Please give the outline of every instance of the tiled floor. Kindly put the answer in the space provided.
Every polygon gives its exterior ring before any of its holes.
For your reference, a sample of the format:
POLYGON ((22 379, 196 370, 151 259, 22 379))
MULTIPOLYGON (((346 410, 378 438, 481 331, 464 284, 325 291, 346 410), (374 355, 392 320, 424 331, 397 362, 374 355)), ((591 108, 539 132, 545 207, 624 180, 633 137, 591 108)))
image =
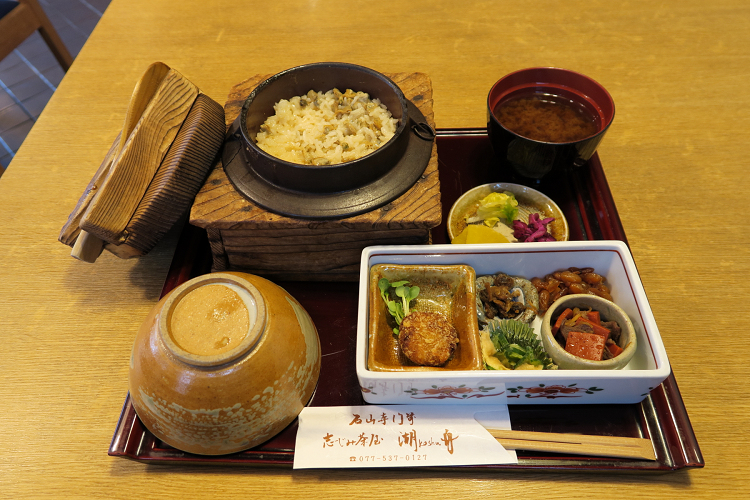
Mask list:
MULTIPOLYGON (((16 50, 0 62, 0 176, 8 165, 64 76, 64 72, 37 31, 19 46, 16 50)), ((111 0, 38 0, 73 57, 77 55, 111 0)))

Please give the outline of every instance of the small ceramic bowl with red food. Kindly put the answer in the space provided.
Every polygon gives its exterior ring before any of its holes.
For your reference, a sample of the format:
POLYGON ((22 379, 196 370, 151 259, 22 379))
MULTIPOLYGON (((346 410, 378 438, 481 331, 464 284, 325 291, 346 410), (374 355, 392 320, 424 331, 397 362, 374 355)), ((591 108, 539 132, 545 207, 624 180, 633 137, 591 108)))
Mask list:
POLYGON ((632 322, 624 310, 611 301, 594 295, 575 294, 562 297, 553 303, 544 316, 541 327, 541 336, 543 345, 546 351, 560 369, 589 370, 593 369, 612 370, 625 368, 636 353, 637 345, 637 334, 632 322))

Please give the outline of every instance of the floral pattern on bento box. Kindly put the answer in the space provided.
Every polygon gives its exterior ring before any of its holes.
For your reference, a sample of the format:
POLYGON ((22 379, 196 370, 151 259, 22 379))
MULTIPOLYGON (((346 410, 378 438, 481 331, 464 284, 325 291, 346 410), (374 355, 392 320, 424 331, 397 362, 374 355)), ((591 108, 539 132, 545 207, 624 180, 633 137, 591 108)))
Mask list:
MULTIPOLYGON (((357 333, 356 370, 364 401, 375 404, 494 404, 505 402, 509 404, 619 404, 639 402, 668 376, 671 370, 662 341, 632 257, 626 245, 618 241, 590 241, 477 245, 382 246, 366 248, 362 253, 357 333), (371 266, 384 263, 403 265, 469 265, 479 277, 500 272, 529 279, 570 267, 593 267, 607 278, 615 303, 625 310, 634 325, 638 339, 638 350, 630 363, 622 370, 481 370, 373 371, 367 367, 368 331, 368 277, 371 266)), ((530 325, 538 332, 542 320, 536 318, 530 325)))
MULTIPOLYGON (((464 384, 454 385, 434 385, 415 387, 406 385, 400 382, 393 383, 374 383, 367 387, 361 387, 364 398, 368 403, 383 404, 386 400, 390 403, 413 403, 417 402, 442 403, 451 403, 471 401, 477 404, 496 404, 503 403, 506 398, 508 404, 515 404, 520 403, 519 399, 526 399, 530 400, 541 399, 551 400, 560 399, 584 398, 586 404, 601 403, 601 397, 609 398, 602 387, 583 385, 576 383, 547 385, 543 383, 525 386, 521 385, 509 387, 502 383, 472 387, 464 384)), ((648 393, 653 387, 648 387, 648 393)))
MULTIPOLYGON (((505 395, 505 390, 501 384, 498 386, 481 386, 474 388, 464 385, 455 386, 445 385, 441 386, 433 385, 428 387, 420 388, 413 387, 406 389, 402 387, 400 390, 403 396, 417 400, 425 400, 429 399, 438 400, 464 400, 478 398, 496 398, 505 395)), ((381 396, 391 398, 387 395, 388 389, 387 384, 382 384, 378 390, 374 384, 369 387, 361 387, 363 394, 367 394, 374 397, 381 396), (381 393, 377 392, 379 389, 381 393)), ((496 399, 491 403, 497 403, 496 399)))
POLYGON ((535 387, 516 387, 507 389, 509 393, 508 398, 517 398, 523 396, 527 398, 545 398, 550 399, 576 397, 581 397, 586 394, 594 394, 604 389, 596 387, 579 387, 575 384, 571 384, 567 386, 557 385, 547 386, 542 383, 535 387))

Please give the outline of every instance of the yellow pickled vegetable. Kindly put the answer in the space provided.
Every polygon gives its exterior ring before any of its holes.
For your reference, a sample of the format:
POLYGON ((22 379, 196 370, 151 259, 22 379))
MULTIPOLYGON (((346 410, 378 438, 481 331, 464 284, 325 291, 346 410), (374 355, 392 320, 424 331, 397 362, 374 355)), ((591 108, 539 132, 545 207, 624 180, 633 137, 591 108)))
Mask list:
POLYGON ((506 237, 493 229, 484 225, 468 225, 461 233, 452 240, 452 244, 476 244, 499 243, 508 243, 509 241, 506 237))
POLYGON ((452 244, 466 244, 466 242, 468 234, 468 227, 470 227, 471 226, 467 226, 464 230, 451 241, 452 244))

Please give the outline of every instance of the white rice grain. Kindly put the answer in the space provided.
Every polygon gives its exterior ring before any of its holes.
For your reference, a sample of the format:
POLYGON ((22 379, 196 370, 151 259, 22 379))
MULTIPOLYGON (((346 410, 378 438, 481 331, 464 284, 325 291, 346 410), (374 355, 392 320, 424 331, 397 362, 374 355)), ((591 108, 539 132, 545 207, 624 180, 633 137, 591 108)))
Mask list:
POLYGON ((343 95, 337 88, 324 93, 310 90, 306 95, 280 101, 274 105, 275 113, 265 121, 256 137, 256 144, 266 152, 278 158, 294 163, 310 165, 330 165, 355 160, 373 152, 388 141, 394 135, 398 122, 378 99, 371 100, 367 93, 353 91, 349 88, 343 95))

